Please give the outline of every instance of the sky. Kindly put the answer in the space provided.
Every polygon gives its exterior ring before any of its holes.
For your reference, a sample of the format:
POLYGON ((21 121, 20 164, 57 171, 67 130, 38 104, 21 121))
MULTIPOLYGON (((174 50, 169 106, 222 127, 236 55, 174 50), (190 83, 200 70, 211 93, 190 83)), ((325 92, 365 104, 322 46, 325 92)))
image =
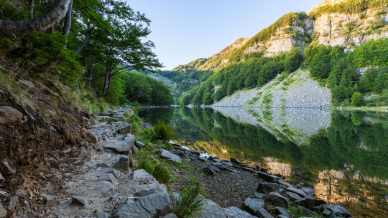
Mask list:
POLYGON ((152 32, 148 38, 155 43, 155 52, 166 69, 171 69, 176 66, 181 64, 185 64, 195 59, 199 58, 212 56, 240 37, 250 37, 275 21, 281 16, 289 12, 294 12, 307 11, 323 0, 126 0, 133 9, 144 13, 152 21, 150 27, 152 32))

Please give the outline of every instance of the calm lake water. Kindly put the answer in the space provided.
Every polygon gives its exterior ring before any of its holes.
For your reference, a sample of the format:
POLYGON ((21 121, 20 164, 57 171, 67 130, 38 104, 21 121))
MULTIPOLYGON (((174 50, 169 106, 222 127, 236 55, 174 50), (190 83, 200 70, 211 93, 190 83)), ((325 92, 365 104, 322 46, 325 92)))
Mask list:
POLYGON ((224 159, 234 158, 251 163, 256 163, 267 169, 272 173, 281 175, 292 181, 297 183, 302 181, 315 187, 316 196, 329 202, 341 203, 346 206, 355 217, 388 217, 388 114, 349 112, 337 112, 315 109, 295 109, 275 108, 270 111, 253 110, 248 112, 240 108, 218 108, 214 109, 188 108, 158 108, 156 109, 143 109, 140 114, 147 122, 154 123, 162 121, 169 123, 176 131, 177 139, 191 142, 194 147, 224 159))

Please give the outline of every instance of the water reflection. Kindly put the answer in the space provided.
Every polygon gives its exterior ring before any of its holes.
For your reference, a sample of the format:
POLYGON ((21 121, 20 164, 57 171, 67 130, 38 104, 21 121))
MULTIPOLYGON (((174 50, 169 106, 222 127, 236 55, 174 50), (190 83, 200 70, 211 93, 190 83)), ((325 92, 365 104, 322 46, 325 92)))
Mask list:
MULTIPOLYGON (((196 141, 193 146, 225 159, 234 158, 249 162, 255 162, 268 169, 271 173, 283 175, 290 180, 308 182, 313 185, 317 196, 329 202, 344 203, 356 217, 388 217, 388 205, 385 199, 388 192, 388 119, 387 115, 374 113, 343 113, 309 109, 288 110, 282 111, 281 115, 272 114, 272 116, 239 110, 235 108, 222 108, 216 110, 195 108, 191 109, 182 108, 173 110, 167 110, 169 114, 169 121, 176 130, 179 139, 191 141, 196 141)), ((155 116, 161 113, 155 110, 144 112, 145 118, 150 122, 156 122, 155 116), (154 117, 152 121, 149 117, 154 117)))

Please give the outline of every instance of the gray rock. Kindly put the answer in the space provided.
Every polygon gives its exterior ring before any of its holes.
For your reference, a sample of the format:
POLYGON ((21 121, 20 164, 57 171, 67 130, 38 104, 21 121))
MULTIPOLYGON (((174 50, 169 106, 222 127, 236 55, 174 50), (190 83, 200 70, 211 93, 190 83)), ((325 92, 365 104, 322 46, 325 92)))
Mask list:
POLYGON ((178 218, 174 213, 170 213, 166 215, 162 218, 178 218))
POLYGON ((136 140, 135 142, 135 146, 139 148, 141 148, 145 147, 145 144, 143 142, 136 140))
POLYGON ((207 174, 207 175, 211 175, 212 176, 218 173, 221 170, 217 167, 209 164, 208 166, 207 164, 207 166, 203 168, 203 172, 207 174))
POLYGON ((288 199, 280 194, 276 192, 270 192, 265 198, 265 204, 269 204, 274 206, 288 208, 288 199))
POLYGON ((5 218, 7 215, 7 211, 4 207, 0 201, 0 218, 5 218))
POLYGON ((225 208, 224 211, 227 218, 254 218, 256 217, 236 207, 228 207, 230 208, 225 208))
POLYGON ((117 139, 111 140, 107 142, 103 145, 104 148, 109 149, 121 154, 128 154, 130 150, 130 148, 134 146, 135 144, 135 136, 129 134, 123 139, 117 139))
POLYGON ((301 189, 303 190, 306 195, 310 197, 314 197, 315 194, 314 189, 315 188, 309 187, 302 187, 301 189))
POLYGON ((121 218, 129 218, 127 217, 136 218, 150 218, 154 217, 161 211, 167 210, 171 205, 171 201, 169 196, 167 192, 159 192, 155 193, 139 198, 129 199, 125 202, 120 205, 114 212, 114 217, 121 218))
POLYGON ((83 207, 87 205, 87 200, 81 196, 78 196, 74 195, 73 197, 72 195, 71 204, 72 206, 76 206, 83 207))
POLYGON ((307 197, 306 193, 302 190, 300 189, 298 189, 292 186, 290 186, 286 188, 287 191, 297 194, 301 197, 307 197))
POLYGON ((181 158, 177 155, 176 155, 171 152, 164 149, 161 149, 160 152, 160 156, 166 159, 177 163, 181 163, 182 162, 181 158))
POLYGON ((152 176, 144 170, 135 170, 133 174, 133 180, 134 184, 129 187, 136 196, 142 196, 147 195, 151 193, 162 192, 167 192, 167 190, 165 186, 161 184, 152 176))
POLYGON ((260 209, 264 207, 265 204, 263 199, 256 198, 252 198, 250 197, 246 199, 245 199, 244 203, 244 207, 251 212, 255 214, 257 214, 260 210, 260 209))
POLYGON ((303 200, 304 198, 297 194, 293 192, 291 192, 287 191, 283 193, 292 201, 294 201, 299 202, 303 200))
POLYGON ((5 125, 21 123, 23 122, 24 115, 18 110, 12 107, 8 106, 0 106, 0 125, 5 125))
POLYGON ((348 212, 348 210, 343 207, 339 205, 331 204, 320 205, 320 209, 323 215, 330 217, 340 217, 349 218, 353 216, 348 212))
POLYGON ((202 202, 201 208, 198 214, 197 218, 226 218, 226 215, 223 208, 222 209, 219 205, 212 201, 207 199, 203 199, 202 202))
POLYGON ((306 198, 300 201, 297 201, 296 203, 308 209, 313 210, 317 207, 326 203, 322 200, 317 199, 308 197, 309 198, 306 198))
POLYGON ((258 176, 259 177, 263 179, 268 182, 276 182, 280 180, 282 178, 275 176, 274 176, 264 172, 259 171, 257 172, 256 172, 258 176))
POLYGON ((257 190, 258 192, 267 194, 267 193, 279 191, 281 187, 279 184, 270 182, 262 182, 264 183, 259 183, 257 190))
POLYGON ((260 208, 258 212, 256 214, 258 217, 263 218, 275 218, 264 208, 260 208))
POLYGON ((279 207, 275 207, 276 212, 278 216, 279 217, 286 218, 290 217, 290 216, 287 209, 285 208, 279 207))
POLYGON ((0 173, 0 186, 6 181, 5 177, 1 174, 1 171, 0 173))

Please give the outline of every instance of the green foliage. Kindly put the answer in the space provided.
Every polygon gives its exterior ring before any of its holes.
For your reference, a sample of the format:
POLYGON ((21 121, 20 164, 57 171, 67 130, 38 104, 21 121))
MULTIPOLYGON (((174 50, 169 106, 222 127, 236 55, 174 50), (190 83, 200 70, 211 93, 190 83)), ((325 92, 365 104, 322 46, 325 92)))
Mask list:
POLYGON ((148 158, 142 159, 141 159, 137 167, 141 169, 143 169, 152 175, 154 172, 158 163, 157 162, 156 160, 148 158))
POLYGON ((163 122, 160 122, 154 126, 153 129, 154 136, 153 137, 154 140, 163 140, 165 141, 171 139, 175 137, 175 135, 174 131, 170 126, 163 122))
POLYGON ((363 97, 361 93, 359 92, 354 92, 352 95, 351 100, 351 104, 354 106, 361 106, 363 103, 363 97))
POLYGON ((348 14, 359 13, 363 12, 370 8, 374 8, 378 7, 383 8, 388 4, 388 0, 345 0, 334 5, 326 4, 313 10, 310 14, 310 16, 318 17, 319 16, 325 13, 344 13, 348 14))
POLYGON ((202 205, 202 204, 201 200, 199 196, 201 192, 201 187, 199 182, 194 179, 192 179, 189 184, 188 184, 182 189, 180 193, 180 197, 178 201, 173 209, 173 212, 178 216, 176 217, 182 218, 193 217, 197 211, 199 211, 202 205))
POLYGON ((162 164, 158 164, 154 169, 154 170, 152 174, 158 181, 164 184, 168 184, 171 180, 171 173, 169 169, 167 167, 162 164))
POLYGON ((255 56, 250 57, 245 60, 227 67, 219 72, 213 74, 205 81, 185 94, 181 101, 186 105, 190 103, 196 105, 200 105, 202 104, 209 105, 218 100, 237 91, 242 89, 258 87, 262 86, 274 78, 279 74, 283 72, 292 72, 299 68, 303 61, 303 55, 297 48, 274 58, 268 58, 260 56, 255 57, 255 56))
POLYGON ((157 81, 139 73, 135 73, 131 72, 126 78, 126 85, 125 93, 126 97, 129 101, 136 102, 146 105, 169 105, 173 104, 173 99, 169 89, 164 85, 161 82, 157 81))

